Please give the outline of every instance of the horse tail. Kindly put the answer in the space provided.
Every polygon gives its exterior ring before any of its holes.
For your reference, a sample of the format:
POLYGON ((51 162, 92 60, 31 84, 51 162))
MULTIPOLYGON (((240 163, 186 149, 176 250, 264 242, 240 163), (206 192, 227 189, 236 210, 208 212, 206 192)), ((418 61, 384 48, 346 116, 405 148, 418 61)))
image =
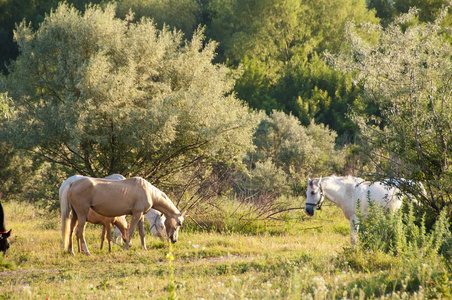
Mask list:
POLYGON ((63 243, 63 250, 68 250, 68 247, 70 235, 69 230, 70 232, 71 221, 70 214, 72 209, 68 196, 68 191, 70 187, 73 184, 69 184, 64 187, 64 188, 60 194, 61 217, 61 227, 63 243))

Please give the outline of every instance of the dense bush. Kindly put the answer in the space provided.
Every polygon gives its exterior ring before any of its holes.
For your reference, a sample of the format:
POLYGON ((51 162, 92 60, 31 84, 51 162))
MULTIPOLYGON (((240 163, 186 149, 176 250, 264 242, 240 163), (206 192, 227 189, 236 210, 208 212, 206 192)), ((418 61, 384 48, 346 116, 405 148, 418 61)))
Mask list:
POLYGON ((264 115, 254 135, 255 150, 248 153, 244 160, 248 168, 240 173, 236 185, 239 195, 246 195, 245 197, 263 198, 268 197, 274 198, 283 195, 299 196, 304 193, 306 186, 306 177, 315 174, 320 176, 338 172, 342 169, 345 159, 345 150, 337 150, 335 146, 336 133, 325 126, 315 124, 312 120, 310 126, 304 127, 297 118, 280 111, 273 111, 269 116, 264 115))
POLYGON ((197 31, 191 40, 184 42, 180 33, 165 29, 159 30, 148 18, 132 24, 115 17, 115 6, 109 5, 104 9, 98 6, 90 7, 83 13, 66 4, 62 4, 46 18, 36 32, 25 21, 17 27, 15 37, 21 51, 9 75, 1 80, 1 89, 7 92, 15 113, 0 123, 0 137, 16 149, 24 149, 46 161, 61 165, 79 174, 100 177, 113 173, 145 177, 157 184, 175 185, 198 184, 197 175, 201 172, 205 178, 213 169, 213 164, 241 164, 241 159, 252 146, 252 134, 258 119, 231 92, 236 74, 224 66, 212 64, 216 43, 204 41, 202 31, 197 31))
POLYGON ((373 275, 374 284, 361 283, 367 288, 366 296, 380 296, 393 291, 403 291, 411 293, 424 293, 428 296, 435 297, 439 294, 446 298, 452 296, 451 258, 452 254, 451 247, 452 235, 447 217, 447 210, 443 211, 431 230, 427 229, 423 219, 420 223, 414 216, 414 210, 411 205, 405 214, 402 209, 392 214, 383 208, 370 203, 367 217, 359 216, 358 246, 351 248, 346 248, 340 257, 339 262, 356 270, 375 272, 379 271, 382 275, 373 275), (402 273, 405 277, 401 278, 402 273))

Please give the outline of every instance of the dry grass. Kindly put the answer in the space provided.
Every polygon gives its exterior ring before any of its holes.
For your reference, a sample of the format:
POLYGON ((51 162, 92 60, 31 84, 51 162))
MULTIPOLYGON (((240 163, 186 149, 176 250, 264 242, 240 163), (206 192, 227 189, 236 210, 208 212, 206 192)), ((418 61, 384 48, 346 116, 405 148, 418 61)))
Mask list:
POLYGON ((91 252, 89 257, 78 253, 72 256, 62 252, 59 225, 59 215, 45 213, 25 204, 5 203, 6 226, 13 229, 13 239, 8 259, 0 258, 0 299, 138 299, 142 298, 161 299, 173 298, 188 299, 259 299, 342 298, 345 288, 357 278, 366 278, 367 274, 357 274, 338 265, 336 257, 349 245, 348 223, 339 210, 333 207, 328 207, 311 219, 301 217, 303 212, 293 212, 300 218, 289 223, 278 222, 266 224, 273 234, 266 233, 257 235, 232 233, 188 232, 181 230, 178 243, 171 245, 154 238, 147 237, 148 251, 139 248, 139 239, 135 237, 132 249, 126 251, 114 244, 111 254, 105 246, 103 251, 99 251, 101 226, 87 225, 87 242, 91 252))

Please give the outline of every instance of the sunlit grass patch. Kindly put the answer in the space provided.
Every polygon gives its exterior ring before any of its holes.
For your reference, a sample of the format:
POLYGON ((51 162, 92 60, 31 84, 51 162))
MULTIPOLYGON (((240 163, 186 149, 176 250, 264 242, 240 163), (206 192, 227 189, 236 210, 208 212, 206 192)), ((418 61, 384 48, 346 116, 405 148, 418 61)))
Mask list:
MULTIPOLYGON (((117 299, 136 298, 167 299, 172 295, 181 299, 242 299, 334 299, 368 297, 379 297, 383 299, 418 298, 428 295, 448 295, 451 277, 437 260, 422 266, 415 260, 405 262, 398 257, 380 252, 362 251, 350 245, 349 224, 336 207, 326 207, 314 218, 305 218, 297 212, 292 213, 293 219, 277 221, 266 228, 273 228, 274 233, 238 232, 222 232, 203 230, 181 230, 178 242, 172 245, 157 238, 146 236, 147 250, 141 249, 138 235, 134 237, 132 249, 124 250, 120 245, 114 245, 111 253, 106 248, 99 250, 101 226, 87 225, 86 237, 91 253, 90 257, 79 253, 74 243, 75 255, 64 253, 61 248, 61 234, 59 230, 38 228, 42 221, 41 210, 32 208, 19 211, 25 215, 8 223, 8 227, 21 229, 15 233, 7 262, 11 267, 0 271, 1 290, 0 297, 9 299, 46 298, 54 299, 105 298, 117 299)), ((7 203, 5 209, 8 215, 11 210, 21 208, 17 204, 7 203)), ((51 216, 58 221, 60 216, 51 216)))

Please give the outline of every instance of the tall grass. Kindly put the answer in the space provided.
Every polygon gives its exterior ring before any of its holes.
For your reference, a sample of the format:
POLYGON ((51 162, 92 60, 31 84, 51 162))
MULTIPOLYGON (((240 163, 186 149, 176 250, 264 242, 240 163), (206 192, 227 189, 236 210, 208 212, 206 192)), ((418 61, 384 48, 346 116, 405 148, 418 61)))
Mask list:
MULTIPOLYGON (((239 230, 241 213, 234 206, 226 207, 216 220, 217 229, 201 228, 189 219, 180 233, 179 241, 172 245, 155 238, 146 237, 148 250, 142 250, 135 235, 131 249, 127 251, 115 244, 111 253, 99 250, 101 227, 92 225, 87 226, 87 242, 93 255, 87 256, 77 253, 73 256, 62 253, 58 214, 48 213, 30 205, 11 202, 4 204, 7 221, 6 226, 13 229, 14 236, 8 258, 0 257, 0 299, 161 299, 359 299, 379 297, 383 299, 423 299, 427 297, 449 297, 447 287, 452 284, 443 256, 433 253, 421 258, 402 259, 400 251, 383 251, 384 247, 372 249, 364 244, 351 248, 348 222, 337 207, 327 206, 313 218, 305 218, 303 211, 291 210, 276 220, 256 221, 239 230)), ((365 231, 373 232, 369 224, 365 231)))

